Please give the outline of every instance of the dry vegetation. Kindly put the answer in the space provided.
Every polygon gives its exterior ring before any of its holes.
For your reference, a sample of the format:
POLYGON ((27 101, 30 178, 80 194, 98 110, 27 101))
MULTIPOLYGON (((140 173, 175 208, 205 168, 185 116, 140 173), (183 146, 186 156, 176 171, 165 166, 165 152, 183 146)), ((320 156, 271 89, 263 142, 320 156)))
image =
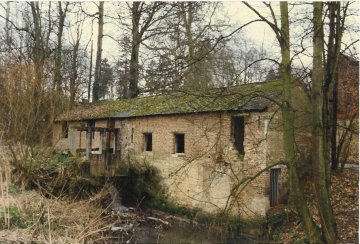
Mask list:
MULTIPOLYGON (((331 200, 336 221, 339 238, 338 243, 359 243, 359 201, 358 203, 359 195, 359 176, 358 172, 351 170, 345 170, 344 172, 337 174, 332 174, 331 181, 332 181, 331 188, 332 199, 331 200)), ((303 243, 305 239, 305 233, 304 233, 299 220, 294 213, 289 210, 279 206, 279 208, 273 210, 273 215, 278 216, 281 214, 284 221, 281 226, 280 232, 278 232, 278 238, 284 243, 303 243)), ((312 186, 308 181, 305 188, 305 195, 310 206, 311 211, 317 224, 320 224, 319 215, 316 208, 315 203, 312 186)))
POLYGON ((101 234, 107 227, 108 222, 103 215, 103 210, 92 203, 92 199, 85 201, 78 201, 49 199, 44 197, 37 192, 33 191, 26 191, 17 193, 11 193, 8 198, 2 199, 4 204, 10 211, 8 223, 4 230, 0 232, 0 241, 22 241, 29 242, 34 241, 38 242, 75 243, 82 243, 96 237, 101 236, 101 234))
MULTIPOLYGON (((86 187, 95 183, 89 182, 77 172, 71 160, 49 155, 52 150, 41 150, 42 154, 33 155, 21 152, 26 150, 17 151, 18 163, 22 162, 21 168, 30 167, 31 171, 23 171, 15 170, 13 159, 10 152, 5 156, 4 146, 0 151, 0 187, 1 193, 0 198, 0 242, 14 242, 67 243, 105 243, 111 241, 123 242, 132 238, 136 232, 142 231, 141 227, 149 220, 144 214, 133 211, 129 212, 115 212, 111 201, 116 198, 117 190, 112 186, 103 182, 99 188, 86 187), (77 188, 71 188, 74 184, 77 188), (85 186, 80 189, 79 185, 85 186)), ((332 175, 332 203, 339 233, 339 243, 358 243, 358 199, 359 195, 358 184, 358 172, 351 170, 345 170, 344 172, 332 175)), ((295 212, 288 207, 280 206, 273 209, 267 221, 268 235, 269 240, 273 239, 286 243, 303 243, 306 239, 301 224, 295 212)), ((305 186, 306 197, 315 220, 320 224, 311 182, 309 179, 305 186)))
MULTIPOLYGON (((0 200, 0 225, 2 230, 0 232, 0 242, 23 242, 28 243, 34 241, 37 243, 83 243, 102 242, 112 237, 108 232, 113 225, 121 224, 123 220, 129 221, 129 216, 125 218, 120 214, 111 214, 109 209, 115 189, 107 184, 97 193, 85 198, 80 199, 66 195, 66 191, 61 192, 58 196, 52 196, 46 193, 53 187, 37 188, 37 191, 27 189, 29 184, 23 184, 24 189, 21 189, 11 181, 18 181, 17 177, 23 177, 23 174, 12 174, 14 172, 9 155, 5 155, 5 148, 0 148, 1 155, 0 176, 1 191, 0 200)), ((53 180, 65 184, 69 182, 60 181, 59 173, 53 180)), ((46 183, 52 176, 48 175, 49 177, 40 183, 46 185, 46 183)), ((64 169, 63 173, 65 178, 69 176, 64 169)), ((33 172, 44 173, 44 171, 34 170, 33 172)), ((32 177, 29 177, 28 183, 32 181, 32 177)), ((122 237, 118 234, 116 238, 122 237)))

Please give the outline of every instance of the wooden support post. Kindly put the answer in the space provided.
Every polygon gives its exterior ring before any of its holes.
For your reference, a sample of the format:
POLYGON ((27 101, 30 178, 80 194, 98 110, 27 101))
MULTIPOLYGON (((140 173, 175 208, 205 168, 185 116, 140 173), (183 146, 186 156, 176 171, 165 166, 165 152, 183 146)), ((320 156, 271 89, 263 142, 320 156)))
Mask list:
POLYGON ((117 153, 116 152, 116 150, 117 142, 116 144, 117 138, 117 130, 114 130, 113 135, 113 154, 117 153))
POLYGON ((101 154, 102 154, 103 148, 103 138, 105 133, 102 132, 104 131, 100 131, 99 134, 99 149, 98 153, 101 154))
POLYGON ((72 155, 75 155, 76 154, 77 144, 77 134, 75 129, 71 128, 69 131, 69 151, 70 151, 72 155))
POLYGON ((92 147, 92 134, 91 127, 89 126, 86 132, 86 156, 87 160, 90 160, 90 158, 92 147))

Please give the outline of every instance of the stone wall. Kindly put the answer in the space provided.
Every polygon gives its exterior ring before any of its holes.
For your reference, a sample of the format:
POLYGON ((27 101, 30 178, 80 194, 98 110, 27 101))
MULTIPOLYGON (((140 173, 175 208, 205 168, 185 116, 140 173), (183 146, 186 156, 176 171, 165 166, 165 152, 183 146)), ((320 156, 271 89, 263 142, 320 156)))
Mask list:
MULTIPOLYGON (((151 164, 159 169, 169 199, 191 208, 199 208, 212 213, 223 211, 226 207, 234 214, 247 218, 261 217, 265 215, 269 207, 269 188, 270 182, 269 169, 250 182, 245 182, 249 177, 253 176, 270 165, 278 162, 284 158, 281 111, 275 105, 265 112, 255 112, 239 114, 233 113, 209 113, 151 116, 119 119, 115 120, 115 127, 120 129, 119 147, 122 161, 131 164, 151 164), (232 129, 232 116, 242 116, 245 122, 244 141, 244 155, 240 154, 235 147, 232 129), (185 142, 185 153, 175 153, 175 133, 184 134, 185 142), (152 151, 145 151, 145 133, 152 133, 152 151)), ((309 155, 311 148, 311 133, 309 107, 309 100, 302 88, 296 86, 293 91, 294 97, 296 137, 296 148, 299 155, 305 157, 309 155)), ((70 142, 69 138, 61 138, 61 127, 60 122, 54 131, 54 138, 59 148, 68 149, 70 142)), ((81 135, 77 131, 73 131, 77 148, 85 148, 86 139, 84 131, 81 135)), ((100 120, 96 122, 96 127, 104 127, 108 124, 106 120, 100 120)), ((70 129, 80 125, 80 122, 69 122, 70 129)), ((280 178, 285 181, 286 167, 281 172, 280 178)), ((96 134, 93 140, 93 149, 99 139, 96 134)))
POLYGON ((200 208, 209 212, 222 211, 230 203, 232 213, 251 218, 251 217, 264 216, 269 206, 269 172, 265 172, 250 183, 242 191, 240 187, 236 193, 236 197, 230 197, 231 190, 246 177, 251 176, 268 166, 271 157, 275 162, 277 155, 271 156, 271 152, 277 152, 279 147, 282 148, 281 140, 276 132, 270 134, 267 130, 272 112, 267 113, 231 114, 222 113, 160 116, 136 118, 116 121, 116 126, 121 132, 121 139, 122 157, 130 162, 145 163, 153 165, 159 169, 167 190, 168 197, 177 202, 192 208, 200 208), (244 141, 245 155, 240 155, 234 147, 231 131, 231 115, 245 116, 245 136, 244 141), (175 133, 185 133, 185 154, 175 154, 174 149, 175 133), (144 133, 152 133, 153 147, 151 152, 144 151, 144 133), (270 144, 266 134, 271 135, 273 145, 270 144))
MULTIPOLYGON (((247 218, 264 217, 269 207, 269 188, 270 178, 268 170, 246 185, 237 186, 245 179, 254 175, 269 165, 277 162, 283 157, 281 114, 274 108, 267 112, 256 112, 241 114, 217 113, 153 116, 116 120, 115 127, 120 129, 119 147, 121 148, 121 160, 128 163, 150 164, 158 168, 161 174, 168 198, 182 205, 193 208, 199 208, 211 213, 222 212, 225 208, 229 208, 231 213, 247 218), (231 116, 242 116, 245 122, 244 145, 245 154, 241 156, 234 146, 231 121, 231 116), (175 133, 183 133, 185 137, 185 153, 175 154, 175 133), (152 133, 152 151, 150 152, 144 150, 144 133, 152 133)), ((55 126, 54 135, 54 142, 59 149, 69 149, 72 133, 78 149, 85 149, 86 143, 86 132, 77 132, 74 128, 80 126, 80 122, 69 122, 69 138, 62 138, 62 126, 60 122, 55 126)), ((96 127, 106 127, 106 120, 96 122, 96 127)), ((96 134, 93 140, 93 149, 99 139, 96 134)))

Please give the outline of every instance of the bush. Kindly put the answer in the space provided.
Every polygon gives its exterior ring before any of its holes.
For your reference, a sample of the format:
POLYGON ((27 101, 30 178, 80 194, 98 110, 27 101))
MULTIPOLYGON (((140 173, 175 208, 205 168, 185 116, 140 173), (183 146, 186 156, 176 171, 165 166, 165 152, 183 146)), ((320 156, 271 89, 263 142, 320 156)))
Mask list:
POLYGON ((41 191, 44 195, 57 197, 62 196, 68 196, 74 198, 83 198, 98 190, 104 183, 104 178, 88 177, 82 173, 80 165, 83 161, 79 158, 74 156, 57 153, 50 149, 37 149, 37 151, 27 154, 12 161, 12 171, 13 181, 19 186, 25 189, 36 189, 41 191))
POLYGON ((267 238, 268 239, 278 241, 276 240, 281 240, 283 238, 283 234, 288 231, 286 230, 289 228, 293 228, 291 223, 294 223, 298 221, 298 217, 297 215, 289 206, 285 205, 278 205, 268 211, 266 217, 263 222, 262 227, 263 231, 267 238))

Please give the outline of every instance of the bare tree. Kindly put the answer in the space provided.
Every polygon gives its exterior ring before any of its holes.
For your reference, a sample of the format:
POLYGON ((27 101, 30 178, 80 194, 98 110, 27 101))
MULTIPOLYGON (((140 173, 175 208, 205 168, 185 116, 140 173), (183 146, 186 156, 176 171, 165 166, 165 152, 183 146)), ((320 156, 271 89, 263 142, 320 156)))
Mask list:
POLYGON ((213 69, 217 58, 216 53, 222 46, 221 31, 224 29, 222 23, 214 22, 214 16, 220 3, 191 2, 181 2, 173 3, 170 16, 163 21, 163 31, 157 36, 153 38, 144 44, 152 53, 151 60, 146 67, 146 83, 147 89, 151 92, 159 92, 167 90, 176 90, 185 88, 189 90, 194 89, 201 89, 214 85, 213 69))
POLYGON ((76 90, 76 81, 78 77, 78 55, 81 37, 81 30, 79 26, 78 26, 76 30, 76 37, 73 44, 72 57, 71 63, 70 84, 69 90, 70 92, 70 107, 72 107, 74 105, 77 88, 76 90))
POLYGON ((102 50, 103 33, 104 19, 104 2, 100 0, 98 8, 98 26, 97 47, 96 57, 95 70, 94 76, 93 91, 93 101, 96 101, 100 99, 99 94, 99 90, 100 74, 101 70, 102 50))
POLYGON ((280 2, 281 25, 281 29, 278 27, 274 12, 270 4, 265 3, 272 14, 273 22, 271 22, 262 15, 254 8, 249 4, 245 2, 244 4, 250 8, 254 13, 271 27, 275 34, 280 46, 282 60, 280 66, 281 76, 283 83, 283 99, 281 107, 283 119, 283 134, 285 159, 288 164, 289 174, 289 189, 291 189, 291 198, 304 224, 305 232, 311 243, 322 243, 319 231, 310 214, 310 212, 303 195, 299 180, 298 174, 296 166, 294 124, 294 111, 291 100, 292 96, 291 89, 294 81, 292 77, 291 70, 290 41, 289 19, 288 12, 288 2, 280 2))
MULTIPOLYGON (((131 12, 132 25, 131 28, 131 45, 129 71, 129 85, 128 94, 125 96, 131 98, 138 96, 140 91, 138 86, 139 80, 139 52, 141 43, 150 36, 145 36, 146 32, 148 32, 153 25, 164 18, 163 16, 158 17, 154 15, 166 4, 159 2, 155 2, 147 4, 144 2, 133 2, 127 5, 131 12)), ((156 32, 154 32, 149 35, 152 35, 156 32)))
POLYGON ((61 92, 61 68, 62 60, 61 62, 62 47, 62 43, 63 33, 65 22, 66 15, 68 10, 69 2, 65 2, 65 7, 63 10, 62 3, 63 2, 58 2, 58 13, 59 17, 58 26, 57 41, 57 45, 55 54, 55 58, 54 79, 54 85, 56 86, 56 90, 60 92, 61 92))
POLYGON ((337 126, 338 82, 338 66, 343 34, 345 26, 345 21, 349 4, 349 2, 345 3, 342 11, 341 11, 341 2, 331 2, 327 4, 328 8, 329 28, 327 51, 327 59, 325 63, 325 67, 324 94, 324 109, 325 139, 326 151, 331 153, 325 156, 331 160, 331 169, 336 171, 338 163, 337 157, 337 126))
POLYGON ((326 243, 335 243, 337 239, 336 224, 330 201, 330 194, 328 190, 327 183, 328 160, 326 156, 327 152, 324 129, 325 126, 323 118, 324 112, 323 107, 324 95, 322 90, 324 79, 323 57, 324 47, 323 17, 322 13, 323 9, 323 2, 317 2, 312 4, 314 9, 313 16, 314 31, 313 42, 313 56, 312 88, 311 92, 312 98, 312 124, 313 128, 312 139, 312 160, 314 176, 315 190, 319 206, 318 206, 322 228, 321 229, 326 243))

